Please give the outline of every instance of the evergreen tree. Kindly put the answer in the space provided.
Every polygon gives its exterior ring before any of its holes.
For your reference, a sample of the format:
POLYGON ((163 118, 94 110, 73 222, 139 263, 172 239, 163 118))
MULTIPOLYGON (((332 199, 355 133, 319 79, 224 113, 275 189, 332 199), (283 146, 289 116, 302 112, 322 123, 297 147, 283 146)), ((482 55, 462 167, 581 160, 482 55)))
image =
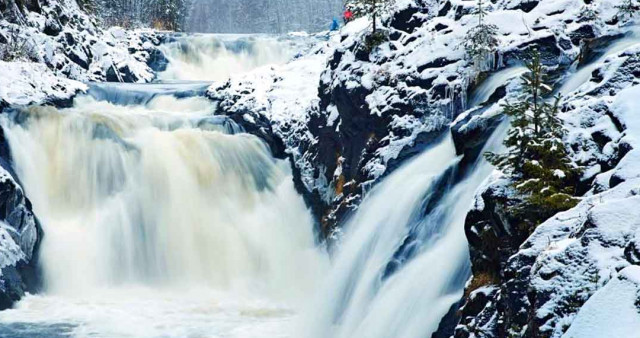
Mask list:
POLYGON ((541 221, 546 219, 561 211, 566 210, 576 205, 577 201, 574 197, 581 170, 574 165, 563 142, 565 131, 558 116, 560 98, 556 97, 552 104, 543 98, 552 90, 546 83, 547 78, 538 52, 536 50, 527 64, 528 72, 522 77, 524 93, 518 103, 504 105, 503 112, 511 118, 511 127, 504 142, 508 152, 502 154, 486 153, 487 160, 511 178, 515 188, 527 197, 524 203, 516 207, 514 211, 522 216, 523 224, 531 230, 541 221))
POLYGON ((377 29, 377 21, 382 14, 387 10, 392 3, 392 0, 347 0, 345 7, 353 12, 356 18, 361 17, 367 16, 371 16, 372 21, 373 23, 372 34, 376 35, 377 29))
POLYGON ((630 18, 635 15, 639 10, 640 12, 640 5, 637 0, 623 0, 621 4, 616 6, 618 10, 618 17, 622 18, 624 20, 630 18))
POLYGON ((598 13, 597 9, 594 4, 585 4, 582 8, 579 14, 579 17, 580 21, 585 21, 592 22, 597 20, 598 18, 598 13))
POLYGON ((478 24, 473 28, 469 30, 465 39, 464 44, 467 54, 474 62, 477 69, 484 70, 488 61, 492 60, 491 56, 495 53, 499 43, 497 36, 498 27, 485 22, 486 11, 483 5, 483 0, 477 0, 477 6, 478 24))
POLYGON ((189 0, 78 0, 85 2, 96 2, 96 12, 106 26, 122 26, 126 28, 137 27, 153 27, 159 29, 164 29, 178 31, 183 29, 189 4, 189 0))
POLYGON ((154 0, 148 4, 149 9, 148 14, 150 16, 147 21, 152 23, 152 26, 157 29, 163 29, 175 31, 181 31, 183 24, 183 17, 186 11, 186 4, 184 0, 154 0))

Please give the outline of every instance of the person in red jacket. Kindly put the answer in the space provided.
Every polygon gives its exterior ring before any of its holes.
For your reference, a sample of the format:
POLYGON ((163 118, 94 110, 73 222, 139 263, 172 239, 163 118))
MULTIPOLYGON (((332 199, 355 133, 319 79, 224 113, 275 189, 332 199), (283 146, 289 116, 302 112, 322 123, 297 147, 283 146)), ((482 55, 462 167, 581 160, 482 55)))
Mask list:
POLYGON ((347 8, 344 13, 344 20, 345 24, 353 20, 353 12, 349 9, 347 8))

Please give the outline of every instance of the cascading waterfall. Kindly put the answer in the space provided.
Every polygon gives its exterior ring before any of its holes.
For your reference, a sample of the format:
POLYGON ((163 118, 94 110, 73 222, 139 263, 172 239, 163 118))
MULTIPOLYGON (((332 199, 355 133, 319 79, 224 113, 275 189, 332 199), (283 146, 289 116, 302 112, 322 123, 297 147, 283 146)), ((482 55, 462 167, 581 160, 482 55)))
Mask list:
POLYGON ((523 66, 513 66, 515 67, 510 67, 497 72, 484 81, 472 94, 469 103, 469 107, 472 108, 476 107, 488 101, 499 87, 507 84, 509 80, 518 78, 528 70, 523 66))
POLYGON ((177 80, 201 81, 210 80, 225 80, 232 74, 239 74, 258 67, 271 64, 280 64, 289 60, 299 51, 301 46, 295 41, 294 37, 284 38, 254 35, 224 35, 204 34, 181 37, 176 37, 175 41, 162 45, 162 49, 169 61, 167 69, 158 76, 160 80, 170 81, 177 80))
POLYGON ((252 330, 243 323, 283 321, 290 316, 289 308, 314 288, 324 271, 325 259, 314 243, 311 218, 303 202, 294 189, 285 165, 274 160, 261 140, 246 134, 232 134, 237 127, 212 120, 203 98, 176 99, 172 97, 158 97, 145 106, 117 106, 86 97, 77 99, 74 108, 59 110, 49 107, 37 107, 2 118, 1 122, 12 150, 16 170, 42 222, 46 236, 41 251, 45 280, 45 296, 29 296, 17 308, 3 313, 2 322, 71 323, 73 335, 142 336, 234 335, 236 330, 252 330), (244 298, 269 300, 265 304, 237 305, 244 298), (111 327, 105 324, 117 319, 123 322, 111 327), (146 306, 153 307, 149 312, 135 313, 146 306), (233 299, 234 305, 224 306, 225 299, 233 299), (187 313, 178 318, 173 309, 187 313), (225 323, 215 326, 216 318, 225 323), (201 309, 187 308, 193 303, 201 309))
MULTIPOLYGON (((340 243, 330 272, 323 285, 327 286, 319 295, 297 329, 302 337, 335 337, 418 338, 427 336, 436 331, 440 322, 454 303, 461 299, 463 288, 469 276, 468 246, 464 232, 464 222, 467 212, 474 201, 474 194, 494 169, 481 157, 472 165, 460 163, 460 158, 455 156, 455 149, 451 137, 448 133, 442 140, 390 175, 367 196, 352 219, 345 226, 345 234, 340 243)), ((499 86, 509 84, 526 70, 522 67, 513 67, 498 72, 487 79, 472 95, 471 103, 476 106, 486 102, 499 86)), ((497 128, 484 146, 484 151, 500 150, 509 125, 505 119, 497 128)))
MULTIPOLYGON (((469 275, 468 250, 462 224, 477 189, 493 170, 483 159, 469 165, 456 156, 450 134, 390 175, 370 192, 349 222, 330 266, 326 253, 314 243, 311 215, 295 190, 286 164, 273 159, 265 145, 225 117, 211 115, 213 105, 201 96, 207 85, 183 80, 218 79, 268 63, 283 62, 292 55, 281 46, 265 47, 276 40, 244 46, 237 37, 225 42, 218 35, 180 38, 164 47, 172 63, 160 79, 184 82, 147 85, 92 84, 88 95, 76 99, 73 108, 34 107, 2 116, 0 122, 12 151, 15 169, 42 223, 46 235, 41 250, 46 287, 43 294, 24 298, 15 309, 0 313, 2 326, 27 323, 33 328, 23 336, 49 336, 64 335, 110 337, 206 336, 221 337, 423 337, 436 330, 441 319, 460 297, 469 275)), ((497 88, 522 72, 521 68, 502 71, 484 82, 472 98, 473 105, 484 103, 497 88)), ((485 150, 497 150, 508 126, 504 121, 485 146, 485 150)))
MULTIPOLYGON (((376 337, 380 338, 425 337, 436 330, 440 321, 454 303, 460 299, 463 287, 469 275, 468 250, 463 226, 467 211, 472 204, 475 191, 493 170, 482 158, 461 181, 455 179, 459 164, 451 138, 448 134, 441 142, 393 173, 377 186, 363 202, 355 216, 348 223, 331 271, 324 283, 327 287, 320 295, 300 329, 301 336, 324 337, 376 337)), ((486 144, 486 149, 498 149, 509 125, 504 122, 486 144)))
POLYGON ((610 56, 621 52, 625 49, 634 45, 640 43, 640 28, 633 26, 630 30, 623 38, 619 39, 606 48, 606 50, 597 59, 581 68, 576 70, 574 74, 570 75, 558 91, 562 95, 567 95, 576 90, 591 79, 593 73, 601 63, 605 61, 610 56))

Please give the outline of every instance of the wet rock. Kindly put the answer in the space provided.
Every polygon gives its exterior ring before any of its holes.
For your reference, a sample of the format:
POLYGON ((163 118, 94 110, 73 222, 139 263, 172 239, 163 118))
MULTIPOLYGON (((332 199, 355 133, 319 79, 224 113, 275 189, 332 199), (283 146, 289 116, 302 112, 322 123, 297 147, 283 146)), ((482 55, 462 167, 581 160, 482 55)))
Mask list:
POLYGON ((456 150, 459 155, 464 154, 476 154, 481 150, 488 139, 505 118, 501 115, 496 115, 489 118, 483 118, 480 116, 484 110, 480 108, 472 112, 462 119, 456 121, 451 130, 456 150))
POLYGON ((48 35, 51 36, 56 36, 62 31, 62 27, 58 21, 53 19, 49 19, 45 22, 45 26, 43 32, 48 35))
POLYGON ((165 71, 167 69, 169 62, 164 53, 160 49, 154 48, 149 53, 149 58, 147 64, 151 69, 157 73, 165 71))
POLYGON ((9 148, 2 131, 0 136, 0 244, 1 262, 0 281, 0 309, 7 309, 24 296, 26 292, 35 293, 39 290, 42 284, 42 276, 38 262, 40 244, 43 237, 43 233, 39 223, 32 211, 31 203, 24 195, 23 190, 13 178, 11 172, 3 168, 10 168, 11 161, 9 148))

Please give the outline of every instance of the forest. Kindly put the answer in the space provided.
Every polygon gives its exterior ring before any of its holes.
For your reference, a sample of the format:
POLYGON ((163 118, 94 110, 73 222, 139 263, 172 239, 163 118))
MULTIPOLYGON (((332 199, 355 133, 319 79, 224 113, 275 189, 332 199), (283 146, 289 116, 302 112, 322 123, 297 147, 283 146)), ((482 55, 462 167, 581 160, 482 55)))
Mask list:
POLYGON ((245 0, 83 0, 81 6, 94 11, 106 26, 122 26, 126 28, 149 27, 162 30, 168 30, 207 33, 279 33, 293 31, 320 31, 328 29, 334 17, 338 17, 342 9, 342 0, 261 0, 257 1, 245 0))

